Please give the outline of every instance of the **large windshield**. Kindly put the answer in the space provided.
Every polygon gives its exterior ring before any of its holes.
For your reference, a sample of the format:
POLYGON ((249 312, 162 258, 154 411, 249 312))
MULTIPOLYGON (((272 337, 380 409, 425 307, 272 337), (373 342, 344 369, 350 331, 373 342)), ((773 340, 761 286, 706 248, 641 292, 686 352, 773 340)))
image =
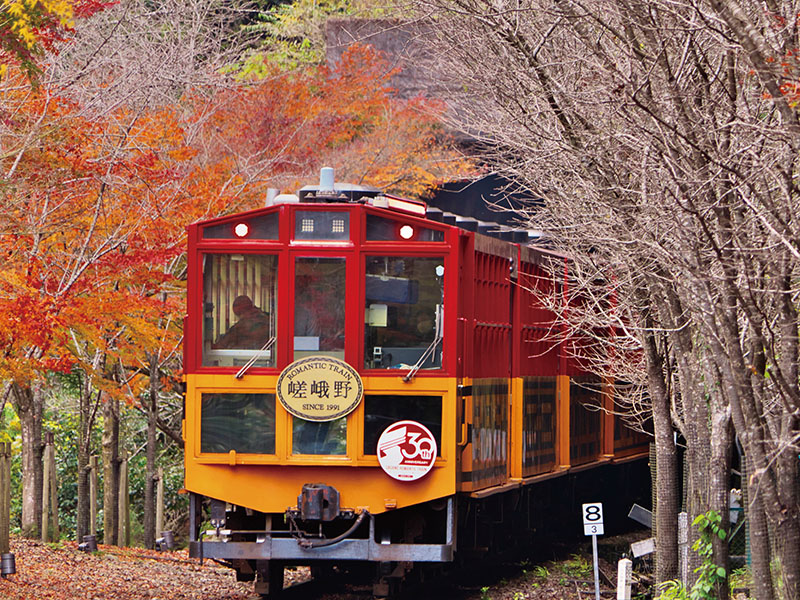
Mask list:
POLYGON ((276 329, 277 255, 208 254, 203 257, 203 366, 242 366, 254 359, 253 366, 274 366, 274 338, 276 329))
POLYGON ((441 368, 441 345, 435 343, 440 335, 443 311, 443 289, 444 261, 442 257, 418 257, 372 256, 366 259, 365 290, 365 354, 364 359, 366 368, 411 368, 419 363, 420 368, 441 368))

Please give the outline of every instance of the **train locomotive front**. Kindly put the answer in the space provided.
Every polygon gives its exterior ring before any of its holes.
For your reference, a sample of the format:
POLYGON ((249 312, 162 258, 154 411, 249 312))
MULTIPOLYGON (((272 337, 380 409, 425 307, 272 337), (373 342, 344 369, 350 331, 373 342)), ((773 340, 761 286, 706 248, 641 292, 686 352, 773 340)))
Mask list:
POLYGON ((272 595, 281 589, 285 565, 310 565, 320 571, 334 564, 376 563, 374 593, 381 596, 412 564, 452 562, 459 528, 459 547, 483 545, 478 535, 480 515, 492 515, 486 529, 490 537, 499 533, 488 503, 514 500, 505 514, 520 517, 520 499, 532 499, 536 483, 605 464, 625 463, 647 455, 647 439, 626 428, 613 414, 613 385, 584 372, 559 343, 547 340, 554 316, 536 305, 535 294, 554 285, 544 262, 565 260, 520 244, 492 238, 452 220, 426 218, 426 205, 358 186, 335 184, 326 169, 319 185, 305 187, 296 195, 281 195, 264 208, 189 225, 188 232, 188 303, 185 324, 185 487, 190 495, 190 555, 229 563, 240 580, 254 580, 257 593, 272 595))
POLYGON ((453 559, 456 444, 455 320, 447 318, 447 298, 456 297, 455 279, 449 276, 459 232, 453 228, 423 221, 424 205, 353 186, 314 187, 302 189, 298 198, 282 197, 271 207, 189 226, 188 304, 185 343, 186 412, 185 417, 185 480, 191 503, 191 555, 228 561, 241 579, 254 579, 261 594, 280 589, 283 565, 367 561, 389 564, 401 561, 449 561, 453 559))

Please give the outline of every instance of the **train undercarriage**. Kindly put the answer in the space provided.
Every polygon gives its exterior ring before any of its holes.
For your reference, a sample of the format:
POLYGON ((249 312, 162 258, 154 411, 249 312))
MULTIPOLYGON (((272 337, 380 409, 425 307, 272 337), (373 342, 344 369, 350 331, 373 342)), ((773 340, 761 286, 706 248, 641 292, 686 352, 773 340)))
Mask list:
POLYGON ((546 548, 555 541, 580 538, 580 517, 573 514, 575 504, 583 500, 602 500, 606 509, 606 518, 613 528, 623 530, 630 525, 624 517, 633 502, 647 503, 648 473, 646 459, 618 465, 609 465, 494 494, 477 497, 461 494, 379 514, 340 508, 333 488, 321 484, 305 485, 296 505, 282 514, 264 514, 191 493, 190 556, 219 562, 234 569, 239 581, 253 581, 255 592, 266 597, 276 597, 283 588, 284 568, 288 566, 309 566, 314 577, 322 577, 334 568, 351 569, 362 567, 372 574, 373 597, 380 598, 391 596, 412 573, 417 578, 434 566, 448 566, 477 558, 501 560, 521 551, 546 548))
POLYGON ((239 581, 255 581, 255 592, 264 595, 273 595, 282 589, 284 565, 306 565, 322 570, 335 564, 356 562, 377 563, 377 574, 373 592, 378 598, 387 596, 392 587, 391 580, 403 578, 414 563, 449 563, 454 559, 456 523, 454 496, 416 506, 376 515, 364 510, 340 509, 334 488, 314 484, 304 486, 296 508, 292 508, 281 514, 265 514, 226 504, 216 499, 205 499, 195 494, 191 494, 190 557, 216 560, 235 569, 239 581), (206 522, 212 528, 202 530, 200 520, 204 504, 209 518, 206 522))

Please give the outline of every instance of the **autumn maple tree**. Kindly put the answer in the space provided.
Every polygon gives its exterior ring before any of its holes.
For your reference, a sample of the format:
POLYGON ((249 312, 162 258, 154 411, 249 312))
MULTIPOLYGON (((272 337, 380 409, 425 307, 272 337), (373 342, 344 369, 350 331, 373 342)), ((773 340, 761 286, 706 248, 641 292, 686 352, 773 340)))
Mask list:
MULTIPOLYGON (((135 399, 146 384, 146 377, 127 376, 123 387, 117 366, 135 371, 147 362, 144 354, 177 346, 179 333, 174 325, 182 313, 180 263, 184 224, 197 216, 192 207, 202 205, 201 214, 217 212, 227 196, 215 188, 205 188, 212 198, 202 196, 207 174, 193 164, 195 152, 186 145, 176 111, 167 109, 133 112, 121 110, 103 119, 86 119, 74 104, 48 94, 45 90, 32 91, 9 87, 4 99, 16 117, 3 135, 11 151, 0 164, 7 176, 1 199, 4 216, 0 246, 5 259, 0 275, 0 314, 10 326, 2 329, 4 353, 0 359, 0 378, 10 383, 27 440, 34 446, 38 443, 42 400, 33 397, 47 371, 78 368, 86 375, 92 392, 135 399), (28 143, 32 135, 38 140, 36 146, 28 143)), ((36 528, 36 450, 32 446, 25 454, 26 498, 22 517, 26 528, 36 528)))
POLYGON ((0 76, 4 77, 12 66, 18 67, 31 81, 35 81, 40 71, 39 60, 44 53, 55 51, 57 43, 65 40, 73 30, 75 18, 87 17, 115 3, 98 0, 3 0, 0 6, 0 76))
MULTIPOLYGON (((378 186, 391 192, 419 196, 441 181, 473 170, 437 124, 444 106, 424 98, 398 99, 389 85, 393 72, 374 49, 354 46, 335 67, 315 65, 289 72, 265 63, 261 80, 243 81, 213 71, 214 86, 191 86, 189 78, 177 89, 123 103, 119 93, 111 102, 96 104, 93 93, 77 93, 81 78, 71 87, 29 86, 25 72, 8 68, 1 92, 5 118, 0 123, 3 221, 0 225, 0 309, 1 329, 0 378, 21 420, 23 443, 23 529, 32 534, 38 527, 41 504, 41 437, 48 375, 54 371, 80 373, 77 532, 78 539, 87 531, 86 466, 91 450, 91 433, 103 416, 105 541, 117 542, 114 499, 120 412, 126 405, 144 412, 148 425, 146 496, 152 503, 156 425, 167 431, 159 416, 159 397, 179 373, 180 322, 184 311, 184 227, 192 221, 261 205, 268 186, 291 191, 315 179, 320 166, 334 166, 338 179, 378 186)), ((82 0, 63 7, 63 20, 43 2, 26 3, 25 21, 38 32, 33 46, 15 58, 5 44, 7 63, 22 67, 67 34, 73 17, 105 7, 104 3, 82 0)), ((126 74, 117 64, 97 80, 109 85, 126 74)), ((152 544, 153 522, 146 522, 145 543, 152 544)), ((97 45, 97 65, 106 64, 97 45)))
POLYGON ((391 86, 392 70, 385 59, 370 46, 352 45, 335 66, 315 65, 287 72, 266 64, 259 79, 225 91, 215 97, 216 109, 212 112, 203 109, 206 96, 195 98, 195 114, 203 119, 199 134, 206 157, 212 161, 234 156, 244 182, 261 181, 289 191, 314 180, 320 166, 335 167, 338 180, 372 185, 400 194, 420 196, 443 181, 474 171, 474 165, 464 158, 442 129, 438 118, 444 110, 443 103, 421 97, 402 99, 396 96, 391 86))

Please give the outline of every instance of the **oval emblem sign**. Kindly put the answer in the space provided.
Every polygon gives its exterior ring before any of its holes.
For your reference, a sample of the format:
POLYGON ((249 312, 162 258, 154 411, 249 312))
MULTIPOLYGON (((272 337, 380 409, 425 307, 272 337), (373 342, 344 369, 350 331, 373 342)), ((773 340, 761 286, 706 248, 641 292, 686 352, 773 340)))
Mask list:
POLYGON ((432 469, 437 453, 437 444, 431 432, 423 425, 414 421, 407 420, 394 423, 384 430, 379 439, 377 448, 379 464, 386 473, 393 478, 400 481, 414 481, 426 475, 432 469))
POLYGON ((290 414, 302 419, 312 421, 330 421, 349 414, 357 407, 362 397, 363 385, 359 374, 348 364, 335 358, 324 356, 311 356, 293 362, 281 372, 277 384, 277 394, 281 403, 290 414))

